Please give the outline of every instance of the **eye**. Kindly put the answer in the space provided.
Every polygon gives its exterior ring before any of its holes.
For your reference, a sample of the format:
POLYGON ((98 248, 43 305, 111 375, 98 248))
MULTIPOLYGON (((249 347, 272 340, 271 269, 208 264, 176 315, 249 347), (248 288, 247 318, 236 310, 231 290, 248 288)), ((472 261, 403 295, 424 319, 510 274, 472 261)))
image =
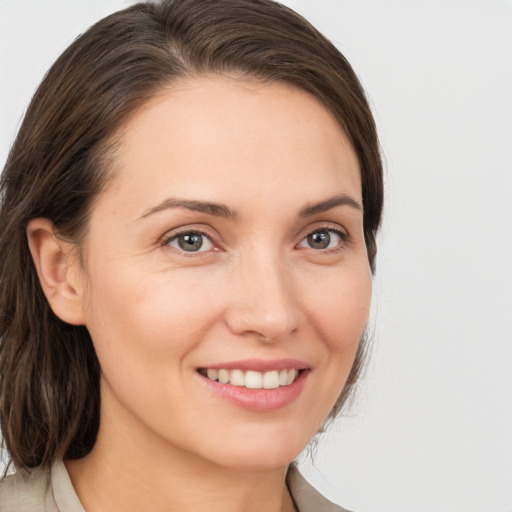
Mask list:
POLYGON ((166 242, 166 245, 185 252, 203 252, 211 250, 214 246, 210 238, 202 232, 189 231, 191 232, 183 232, 175 235, 166 242))
POLYGON ((319 229, 310 233, 299 243, 299 247, 303 247, 318 250, 325 250, 339 247, 345 238, 345 234, 333 229, 319 229))

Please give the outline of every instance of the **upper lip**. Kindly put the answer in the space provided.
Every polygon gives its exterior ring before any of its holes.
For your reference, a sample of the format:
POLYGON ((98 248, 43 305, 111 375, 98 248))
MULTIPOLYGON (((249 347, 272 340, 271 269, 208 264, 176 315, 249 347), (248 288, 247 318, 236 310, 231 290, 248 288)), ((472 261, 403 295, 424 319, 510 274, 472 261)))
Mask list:
POLYGON ((307 362, 300 360, 286 358, 288 359, 265 360, 261 359, 248 359, 210 364, 201 367, 201 368, 221 370, 220 369, 232 370, 236 369, 243 370, 249 370, 261 372, 276 370, 292 369, 301 370, 310 368, 310 366, 307 362))

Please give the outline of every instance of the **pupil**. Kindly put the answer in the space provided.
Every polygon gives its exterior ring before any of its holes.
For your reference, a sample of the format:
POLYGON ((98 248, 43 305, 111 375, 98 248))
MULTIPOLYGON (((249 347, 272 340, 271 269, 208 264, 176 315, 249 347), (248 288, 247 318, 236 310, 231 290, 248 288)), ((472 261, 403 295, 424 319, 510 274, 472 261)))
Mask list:
POLYGON ((195 251, 199 250, 202 246, 203 241, 202 238, 202 234, 193 233, 191 234, 186 234, 179 237, 178 242, 180 248, 186 251, 195 251))
POLYGON ((328 247, 330 242, 330 234, 326 231, 319 231, 308 235, 308 240, 309 244, 312 248, 319 249, 324 249, 328 247))

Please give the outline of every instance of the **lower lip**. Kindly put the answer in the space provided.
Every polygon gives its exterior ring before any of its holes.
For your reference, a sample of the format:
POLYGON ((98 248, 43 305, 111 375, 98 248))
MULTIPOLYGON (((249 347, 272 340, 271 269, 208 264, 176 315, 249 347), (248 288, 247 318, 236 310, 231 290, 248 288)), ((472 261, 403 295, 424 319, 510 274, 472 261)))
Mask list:
POLYGON ((217 381, 214 381, 197 373, 198 377, 205 383, 212 392, 237 406, 250 411, 259 412, 267 412, 279 410, 293 403, 299 396, 303 389, 310 370, 302 370, 292 384, 272 389, 250 389, 243 387, 234 386, 229 384, 222 384, 217 381))

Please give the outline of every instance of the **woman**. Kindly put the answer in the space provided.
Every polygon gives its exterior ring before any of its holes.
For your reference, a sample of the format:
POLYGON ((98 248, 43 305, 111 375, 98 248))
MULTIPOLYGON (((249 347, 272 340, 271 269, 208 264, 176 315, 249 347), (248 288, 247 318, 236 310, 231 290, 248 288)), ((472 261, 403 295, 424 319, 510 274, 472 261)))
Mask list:
POLYGON ((0 510, 228 510, 305 511, 340 510, 308 486, 290 465, 328 418, 340 411, 357 379, 364 351, 362 340, 368 314, 382 200, 382 171, 374 123, 358 79, 339 51, 298 15, 271 0, 165 0, 141 3, 103 19, 73 43, 55 63, 34 96, 3 172, 0 227, 1 294, 0 409, 3 438, 17 473, 0 484, 0 510))

